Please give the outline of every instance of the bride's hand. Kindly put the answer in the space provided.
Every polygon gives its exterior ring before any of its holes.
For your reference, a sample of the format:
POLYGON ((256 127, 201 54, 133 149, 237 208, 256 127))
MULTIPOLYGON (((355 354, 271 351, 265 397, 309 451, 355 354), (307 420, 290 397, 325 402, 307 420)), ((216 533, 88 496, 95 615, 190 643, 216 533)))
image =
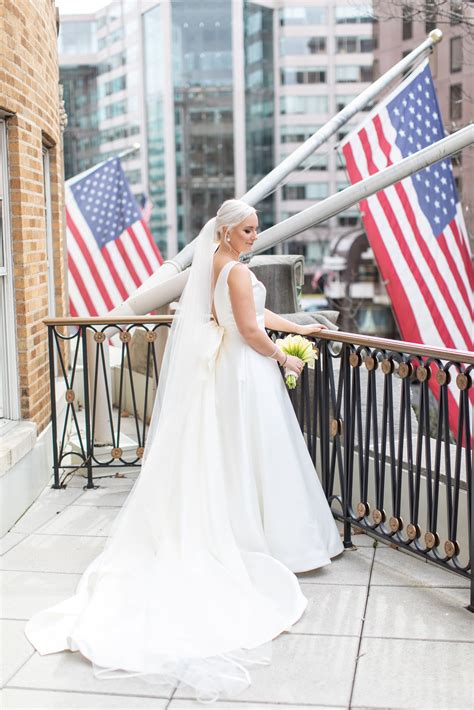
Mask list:
POLYGON ((323 330, 328 330, 327 326, 322 324, 312 323, 311 324, 301 325, 298 331, 298 334, 303 336, 316 334, 323 330))
POLYGON ((285 363, 284 368, 285 371, 289 371, 299 376, 304 368, 304 362, 300 358, 296 356, 289 355, 285 363))

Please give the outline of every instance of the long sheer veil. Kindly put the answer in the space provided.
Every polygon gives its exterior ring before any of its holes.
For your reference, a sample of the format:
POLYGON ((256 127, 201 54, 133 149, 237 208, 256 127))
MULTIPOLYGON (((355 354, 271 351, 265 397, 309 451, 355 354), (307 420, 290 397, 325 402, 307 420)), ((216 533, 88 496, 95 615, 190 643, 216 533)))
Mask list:
MULTIPOLYGON (((195 395, 195 380, 205 357, 206 337, 212 337, 212 330, 204 328, 209 322, 211 315, 212 291, 211 287, 212 275, 212 257, 217 246, 216 216, 208 220, 197 237, 192 265, 189 275, 178 304, 169 333, 161 367, 155 402, 147 435, 147 440, 142 462, 144 466, 155 441, 157 428, 162 412, 166 414, 167 404, 172 403, 173 411, 177 414, 177 406, 185 413, 189 400, 195 395)), ((178 427, 180 422, 175 422, 178 427)))

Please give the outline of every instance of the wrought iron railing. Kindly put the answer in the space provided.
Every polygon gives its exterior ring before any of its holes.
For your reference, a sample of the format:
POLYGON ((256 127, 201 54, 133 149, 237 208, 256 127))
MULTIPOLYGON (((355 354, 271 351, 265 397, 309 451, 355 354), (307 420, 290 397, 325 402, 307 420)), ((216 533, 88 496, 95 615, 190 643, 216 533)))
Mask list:
MULTIPOLYGON (((474 353, 436 349, 398 341, 328 331, 314 338, 320 353, 314 370, 304 369, 298 387, 289 394, 334 516, 344 523, 344 546, 352 546, 351 528, 359 528, 379 540, 394 544, 471 580, 471 599, 467 608, 474 612, 474 580, 471 564, 474 552, 474 514, 472 429, 474 353)), ((149 418, 159 374, 159 360, 171 319, 166 316, 148 316, 135 319, 48 319, 51 385, 54 487, 63 487, 74 469, 85 469, 88 488, 103 475, 115 475, 118 470, 140 466, 149 418), (108 442, 100 446, 95 439, 98 396, 106 400, 108 442), (120 345, 111 380, 106 343, 112 336, 120 345), (65 389, 66 405, 60 413, 56 408, 57 382, 55 366, 65 389)), ((272 338, 282 335, 268 330, 272 338)))

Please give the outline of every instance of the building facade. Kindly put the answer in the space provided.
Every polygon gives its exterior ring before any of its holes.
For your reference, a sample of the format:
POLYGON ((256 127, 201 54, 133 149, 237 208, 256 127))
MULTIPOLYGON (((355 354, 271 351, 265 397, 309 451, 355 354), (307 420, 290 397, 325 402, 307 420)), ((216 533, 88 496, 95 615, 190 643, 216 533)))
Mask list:
POLYGON ((49 315, 63 315, 67 313, 65 282, 65 262, 63 230, 63 187, 61 113, 57 51, 58 16, 52 0, 3 0, 2 9, 3 24, 0 40, 0 212, 2 228, 0 234, 0 485, 3 500, 8 500, 7 509, 2 510, 2 526, 7 525, 28 506, 51 475, 50 464, 40 469, 35 453, 42 457, 50 445, 51 435, 48 429, 51 409, 46 328, 42 320, 49 315))
MULTIPOLYGON (((163 255, 169 258, 191 240, 224 199, 242 195, 371 82, 373 67, 373 22, 366 2, 323 0, 206 0, 197 4, 176 0, 132 0, 126 3, 114 2, 92 16, 63 17, 60 41, 61 75, 68 99, 67 110, 79 115, 76 98, 66 88, 68 72, 82 82, 96 71, 96 108, 93 83, 83 86, 82 106, 89 105, 97 120, 95 131, 98 152, 89 131, 92 123, 77 127, 73 115, 65 139, 66 165, 69 155, 79 155, 75 170, 87 163, 91 154, 107 157, 140 142, 141 148, 123 163, 135 193, 147 192, 153 203, 151 229, 163 255), (67 47, 67 36, 75 34, 76 39, 67 47), (91 39, 91 28, 95 28, 96 46, 91 39), (93 62, 88 55, 91 48, 95 53, 93 62), (74 147, 68 146, 74 131, 74 147)), ((257 207, 263 229, 342 189, 346 184, 344 166, 335 149, 339 135, 326 143, 257 207)), ((308 272, 312 273, 333 241, 359 221, 358 210, 350 210, 284 244, 284 250, 304 254, 308 272)))

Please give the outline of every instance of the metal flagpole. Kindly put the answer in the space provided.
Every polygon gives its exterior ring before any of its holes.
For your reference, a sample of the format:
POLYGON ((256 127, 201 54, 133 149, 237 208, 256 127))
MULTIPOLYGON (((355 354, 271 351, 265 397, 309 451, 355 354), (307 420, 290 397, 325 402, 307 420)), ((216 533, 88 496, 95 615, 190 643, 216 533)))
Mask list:
MULTIPOLYGON (((273 191, 290 173, 355 115, 383 92, 392 81, 401 76, 431 52, 434 45, 441 41, 443 35, 440 29, 434 29, 421 44, 374 82, 294 151, 253 187, 242 196, 242 200, 252 205, 256 204, 273 191)), ((134 294, 110 312, 111 315, 144 315, 150 311, 134 310, 140 302, 139 296, 153 290, 191 265, 194 248, 194 239, 171 259, 166 260, 152 276, 140 286, 134 294)))
MULTIPOLYGON (((283 241, 334 216, 373 194, 445 158, 474 143, 474 124, 470 124, 410 156, 339 192, 260 233, 254 248, 248 254, 248 258, 265 251, 283 241)), ((190 270, 186 270, 147 292, 133 295, 129 300, 134 313, 147 313, 179 297, 186 282, 190 270)))

